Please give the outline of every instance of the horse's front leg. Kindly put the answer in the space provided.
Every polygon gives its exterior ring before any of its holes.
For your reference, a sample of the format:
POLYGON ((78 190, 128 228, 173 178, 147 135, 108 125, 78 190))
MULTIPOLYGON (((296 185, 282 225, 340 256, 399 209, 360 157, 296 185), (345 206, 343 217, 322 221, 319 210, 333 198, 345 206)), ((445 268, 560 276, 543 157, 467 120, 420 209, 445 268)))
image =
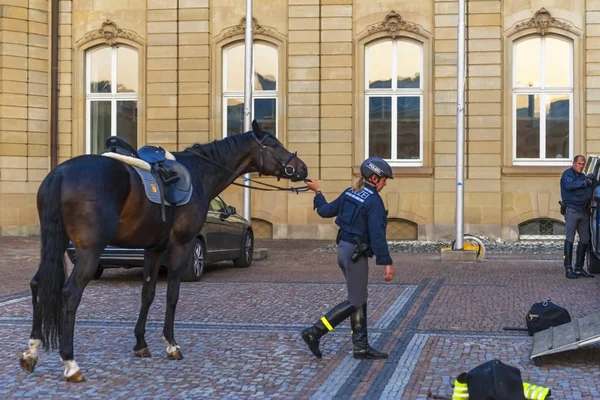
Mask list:
POLYGON ((167 345, 167 357, 170 359, 181 360, 183 356, 179 346, 175 341, 174 332, 174 322, 175 312, 179 296, 180 286, 183 269, 188 260, 191 255, 192 246, 193 242, 191 241, 184 245, 177 245, 169 247, 170 261, 168 273, 167 300, 165 318, 165 322, 163 330, 163 337, 167 345))
POLYGON ((146 250, 144 256, 143 279, 142 300, 141 307, 137 323, 135 329, 136 344, 134 347, 135 355, 139 357, 151 357, 145 338, 145 327, 149 310, 154 299, 158 274, 160 267, 160 260, 162 252, 146 250))
POLYGON ((60 341, 60 357, 65 366, 64 375, 69 382, 83 382, 85 378, 79 367, 74 359, 74 332, 76 313, 82 297, 85 288, 93 278, 97 268, 101 252, 104 246, 91 250, 78 250, 74 268, 63 289, 63 309, 62 316, 63 334, 60 341))

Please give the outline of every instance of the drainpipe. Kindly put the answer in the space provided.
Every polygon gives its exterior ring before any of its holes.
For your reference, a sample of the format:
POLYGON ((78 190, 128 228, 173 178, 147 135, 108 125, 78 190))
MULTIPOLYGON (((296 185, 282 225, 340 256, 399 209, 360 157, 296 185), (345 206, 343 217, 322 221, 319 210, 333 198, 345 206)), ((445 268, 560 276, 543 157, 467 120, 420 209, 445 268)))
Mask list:
POLYGON ((50 97, 51 95, 50 104, 50 166, 52 170, 55 166, 56 167, 58 159, 58 68, 59 46, 59 0, 52 0, 51 11, 52 9, 51 20, 51 60, 50 97))

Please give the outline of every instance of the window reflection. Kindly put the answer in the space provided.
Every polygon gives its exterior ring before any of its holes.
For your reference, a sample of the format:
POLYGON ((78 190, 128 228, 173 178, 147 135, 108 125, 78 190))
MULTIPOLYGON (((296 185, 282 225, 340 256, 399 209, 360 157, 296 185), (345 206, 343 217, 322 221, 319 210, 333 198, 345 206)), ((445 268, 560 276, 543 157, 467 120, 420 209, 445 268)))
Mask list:
POLYGON ((370 46, 368 54, 369 82, 369 88, 391 88, 392 86, 391 82, 392 74, 392 61, 391 57, 392 53, 392 41, 386 40, 370 46))
POLYGON ((117 130, 116 135, 124 138, 129 143, 137 143, 137 101, 117 101, 117 130))
POLYGON ((103 47, 103 48, 92 51, 90 55, 90 93, 111 93, 111 53, 112 49, 109 47, 103 47))
POLYGON ((571 74, 570 67, 571 60, 570 49, 570 45, 567 41, 549 37, 545 39, 545 64, 546 76, 545 87, 567 87, 571 85, 570 78, 571 74))
POLYGON ((397 44, 397 88, 419 88, 422 62, 421 47, 413 43, 405 41, 398 41, 397 44))
POLYGON ((122 93, 132 93, 137 91, 138 77, 138 61, 137 52, 131 48, 123 47, 119 47, 117 53, 117 92, 122 93))
POLYGON ((391 130, 392 126, 391 121, 391 97, 369 97, 369 156, 374 156, 389 159, 391 158, 391 130))
POLYGON ((244 103, 243 99, 231 98, 227 98, 227 136, 236 134, 240 134, 244 132, 243 128, 244 120, 243 122, 244 114, 244 103))
POLYGON ((276 90, 277 72, 277 60, 278 58, 277 49, 267 45, 261 44, 255 44, 254 65, 254 90, 276 90))
POLYGON ((570 104, 569 97, 565 95, 550 95, 546 97, 546 158, 570 158, 569 151, 569 126, 570 104))
POLYGON ((516 63, 515 74, 515 87, 541 87, 541 73, 540 69, 541 61, 541 51, 540 38, 531 38, 516 43, 515 52, 516 63))
POLYGON ((539 158, 540 144, 540 99, 538 95, 528 94, 526 95, 517 95, 516 98, 517 109, 516 114, 516 136, 517 158, 539 158))
POLYGON ((94 155, 100 153, 105 147, 106 139, 111 136, 111 101, 92 101, 90 104, 90 120, 92 143, 92 147, 91 151, 94 155))
POLYGON ((225 90, 230 91, 244 91, 244 45, 236 45, 227 49, 227 63, 226 72, 227 82, 225 90))
POLYGON ((420 159, 420 97, 397 97, 397 159, 420 159))
POLYGON ((254 118, 259 122, 263 129, 263 130, 273 134, 276 132, 276 99, 272 98, 258 98, 254 100, 254 118))

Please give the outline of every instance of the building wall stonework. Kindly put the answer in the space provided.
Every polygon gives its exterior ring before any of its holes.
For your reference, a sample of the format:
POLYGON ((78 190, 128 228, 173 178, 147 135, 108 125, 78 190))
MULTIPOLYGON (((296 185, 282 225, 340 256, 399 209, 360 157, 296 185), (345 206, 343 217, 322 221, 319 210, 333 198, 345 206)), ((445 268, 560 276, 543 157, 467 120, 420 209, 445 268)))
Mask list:
MULTIPOLYGON (((139 58, 137 145, 158 144, 172 151, 223 137, 223 47, 244 39, 245 1, 175 0, 60 0, 56 11, 48 0, 1 0, 0 147, 0 234, 5 235, 36 235, 39 231, 35 201, 36 191, 50 167, 50 146, 57 146, 59 163, 86 152, 86 51, 99 46, 116 43, 136 48, 139 58), (59 13, 58 96, 58 142, 51 144, 50 121, 51 13, 59 13), (118 30, 110 44, 103 24, 118 30)), ((308 164, 311 178, 318 179, 327 198, 332 200, 359 175, 359 166, 365 156, 365 46, 383 38, 407 37, 423 45, 423 165, 394 168, 395 177, 382 193, 390 217, 416 222, 420 239, 453 238, 455 221, 456 103, 458 1, 434 0, 422 2, 394 0, 254 0, 255 38, 278 47, 278 136, 287 148, 296 152, 308 164)), ((573 154, 600 153, 600 2, 596 0, 468 0, 465 157, 465 232, 518 240, 518 224, 537 218, 562 220, 558 209, 560 173, 571 164, 523 165, 513 162, 512 52, 515 39, 540 34, 535 13, 544 8, 552 18, 547 32, 565 37, 573 42, 573 154)), ((332 220, 322 220, 312 209, 312 195, 252 191, 252 216, 272 224, 274 237, 332 239, 337 231, 332 220)), ((224 200, 242 210, 242 190, 233 186, 223 193, 224 200)), ((269 183, 278 183, 272 178, 260 178, 269 183)))

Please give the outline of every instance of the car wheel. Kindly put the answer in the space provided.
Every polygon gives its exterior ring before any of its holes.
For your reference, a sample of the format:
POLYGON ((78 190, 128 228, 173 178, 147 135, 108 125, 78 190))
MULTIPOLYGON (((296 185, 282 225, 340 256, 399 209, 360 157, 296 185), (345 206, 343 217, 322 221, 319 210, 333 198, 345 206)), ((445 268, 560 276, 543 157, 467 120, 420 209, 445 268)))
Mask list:
POLYGON ((588 269, 590 273, 596 273, 596 274, 600 273, 600 260, 593 252, 589 252, 589 262, 588 269))
POLYGON ((104 269, 103 267, 99 265, 94 275, 94 279, 98 279, 103 275, 104 269))
POLYGON ((238 258, 233 260, 234 266, 241 268, 246 268, 250 266, 252 262, 253 251, 254 243, 254 239, 253 234, 251 230, 247 230, 245 234, 242 242, 242 246, 240 250, 240 254, 238 258))
POLYGON ((200 280, 204 270, 205 262, 205 247, 203 242, 200 239, 196 238, 193 241, 192 251, 190 257, 186 266, 183 272, 182 280, 188 282, 196 282, 200 280))

